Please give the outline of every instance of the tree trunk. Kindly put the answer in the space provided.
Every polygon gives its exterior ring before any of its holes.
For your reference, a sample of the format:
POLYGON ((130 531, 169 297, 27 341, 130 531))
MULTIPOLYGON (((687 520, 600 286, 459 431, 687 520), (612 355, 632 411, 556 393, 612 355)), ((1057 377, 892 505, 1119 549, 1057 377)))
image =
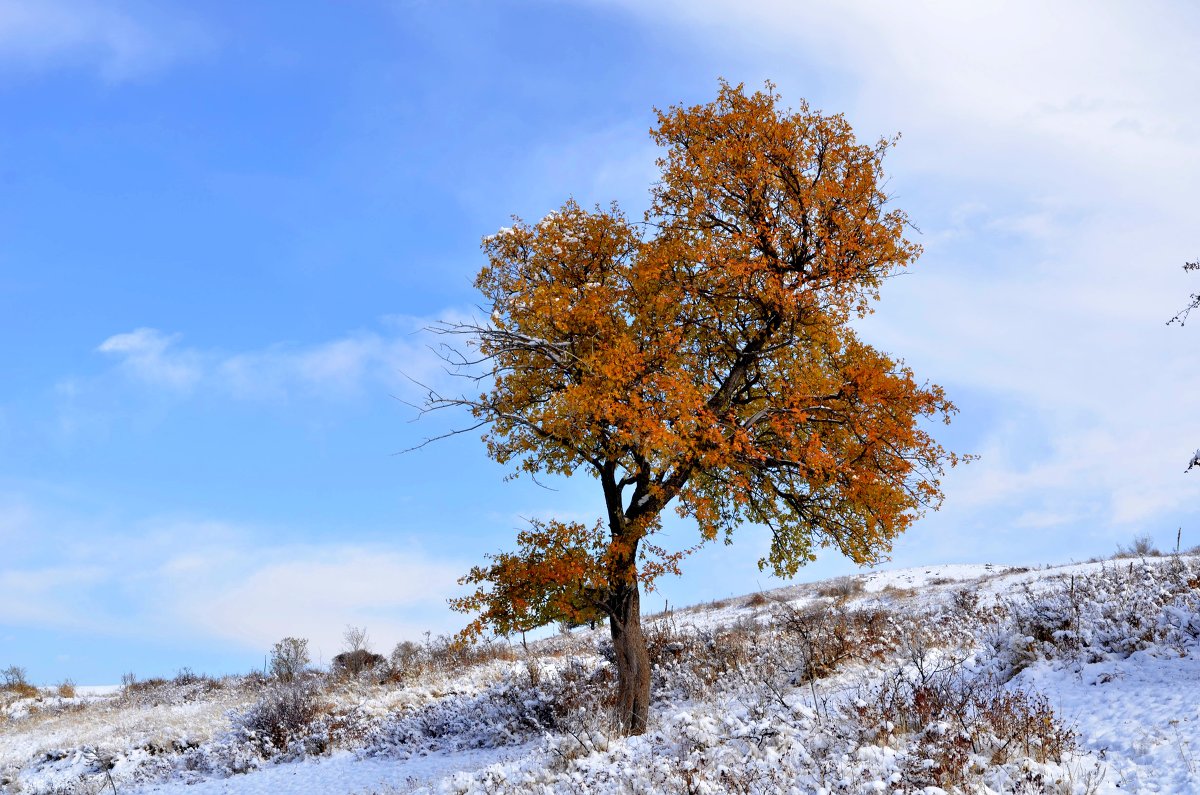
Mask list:
POLYGON ((650 689, 650 664, 646 641, 641 625, 639 586, 635 580, 617 585, 611 597, 610 629, 615 652, 618 681, 616 709, 620 728, 627 735, 641 735, 647 730, 650 689))

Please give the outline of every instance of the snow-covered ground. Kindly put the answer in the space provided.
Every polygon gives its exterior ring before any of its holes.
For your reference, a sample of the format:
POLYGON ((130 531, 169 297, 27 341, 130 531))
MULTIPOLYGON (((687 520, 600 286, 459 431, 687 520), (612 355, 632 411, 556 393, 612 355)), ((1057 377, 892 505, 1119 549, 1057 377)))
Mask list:
POLYGON ((529 653, 507 647, 467 658, 433 647, 389 683, 315 676, 290 687, 251 677, 140 683, 127 688, 79 688, 71 698, 0 692, 0 791, 31 795, 46 793, 325 793, 351 795, 421 792, 544 792, 1049 793, 1200 792, 1200 562, 1187 556, 1121 560, 1034 569, 987 565, 952 565, 877 572, 731 599, 648 618, 647 631, 655 664, 651 731, 626 739, 613 732, 606 704, 614 676, 604 631, 579 631, 532 644, 529 653))

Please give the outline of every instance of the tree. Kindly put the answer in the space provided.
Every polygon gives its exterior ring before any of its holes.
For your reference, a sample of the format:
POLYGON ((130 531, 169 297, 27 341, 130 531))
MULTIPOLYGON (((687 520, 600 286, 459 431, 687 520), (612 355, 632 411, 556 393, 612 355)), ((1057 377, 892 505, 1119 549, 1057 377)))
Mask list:
POLYGON ((599 481, 606 512, 599 526, 538 522, 520 536, 517 553, 501 553, 463 579, 479 589, 453 606, 481 613, 468 632, 505 631, 585 604, 607 615, 617 663, 617 714, 622 730, 635 735, 647 729, 650 665, 640 619, 640 592, 696 548, 669 550, 652 543, 668 504, 698 527, 697 547, 751 523, 769 527, 773 543, 760 565, 785 578, 812 559, 817 546, 832 546, 858 563, 874 563, 925 509, 940 505, 943 467, 960 459, 940 446, 922 426, 930 416, 948 421, 955 409, 939 386, 918 382, 906 366, 858 339, 850 322, 867 314, 883 280, 916 260, 920 248, 904 238, 907 216, 887 207, 880 164, 890 141, 860 145, 843 117, 810 110, 784 111, 772 86, 755 94, 722 82, 715 102, 660 111, 652 136, 666 150, 643 224, 630 223, 617 206, 589 211, 570 201, 535 224, 516 223, 483 241, 487 262, 477 277, 489 321, 440 324, 446 359, 485 387, 479 396, 429 393, 424 409, 468 408, 477 422, 452 434, 484 427, 489 456, 519 473, 569 476, 582 467, 599 481))
MULTIPOLYGON (((1200 293, 1196 293, 1189 296, 1189 302, 1187 306, 1169 320, 1168 319, 1167 324, 1179 323, 1181 327, 1186 325, 1186 321, 1192 310, 1200 307, 1200 293)), ((1184 271, 1200 271, 1200 260, 1192 262, 1186 262, 1183 266, 1184 271)))
MULTIPOLYGON (((1191 311, 1200 307, 1200 293, 1196 293, 1189 296, 1189 303, 1179 312, 1169 320, 1167 322, 1167 326, 1177 322, 1182 327, 1186 325, 1186 321, 1189 316, 1191 311)), ((1200 450, 1198 448, 1191 459, 1185 472, 1189 472, 1192 468, 1200 466, 1200 450)), ((1182 268, 1186 271, 1200 271, 1200 260, 1185 263, 1182 268)))

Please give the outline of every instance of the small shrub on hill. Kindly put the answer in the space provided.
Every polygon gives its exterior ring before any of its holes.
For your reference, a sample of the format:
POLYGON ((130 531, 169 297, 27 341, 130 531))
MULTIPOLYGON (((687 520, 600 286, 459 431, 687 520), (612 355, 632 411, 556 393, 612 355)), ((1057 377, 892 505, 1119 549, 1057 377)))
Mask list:
POLYGON ((304 753, 308 748, 293 748, 293 743, 304 740, 308 735, 314 723, 324 711, 319 691, 312 683, 296 682, 288 684, 280 684, 269 687, 261 695, 256 703, 236 720, 236 726, 244 732, 247 739, 265 759, 281 754, 304 753))
POLYGON ((746 599, 745 604, 748 607, 760 607, 769 603, 769 599, 761 592, 755 592, 746 599))
POLYGON ((864 582, 858 577, 847 576, 834 579, 820 585, 817 590, 818 595, 840 601, 844 601, 859 595, 863 593, 865 588, 864 582))
POLYGON ((796 649, 799 668, 795 673, 799 680, 819 679, 831 674, 843 663, 852 659, 864 661, 877 659, 887 650, 895 647, 896 639, 893 632, 894 618, 891 613, 878 609, 851 610, 814 608, 800 610, 782 603, 776 610, 775 621, 796 649))
POLYGON ((16 665, 11 665, 0 672, 0 677, 3 681, 2 688, 16 698, 36 698, 39 694, 38 689, 27 681, 27 675, 24 668, 16 665))
POLYGON ((385 669, 387 661, 383 656, 363 649, 339 653, 333 660, 331 670, 334 675, 338 676, 354 678, 385 669))
POLYGON ((423 662, 431 672, 444 676, 454 675, 474 666, 498 660, 514 660, 515 656, 512 650, 506 643, 494 638, 481 640, 473 643, 465 643, 457 638, 445 634, 433 638, 427 642, 421 656, 423 662))
POLYGON ((419 672, 422 658, 422 650, 419 644, 406 640, 396 644, 391 653, 388 660, 389 670, 389 678, 393 681, 403 681, 419 672))
POLYGON ((273 646, 270 654, 269 669, 272 676, 281 682, 288 683, 292 682, 305 671, 311 661, 308 650, 308 639, 288 637, 282 639, 273 646))
POLYGON ((1134 538, 1131 544, 1127 547, 1118 544, 1117 550, 1112 557, 1116 559, 1140 558, 1149 557, 1161 557, 1163 553, 1155 547, 1152 538, 1148 535, 1142 535, 1134 538))

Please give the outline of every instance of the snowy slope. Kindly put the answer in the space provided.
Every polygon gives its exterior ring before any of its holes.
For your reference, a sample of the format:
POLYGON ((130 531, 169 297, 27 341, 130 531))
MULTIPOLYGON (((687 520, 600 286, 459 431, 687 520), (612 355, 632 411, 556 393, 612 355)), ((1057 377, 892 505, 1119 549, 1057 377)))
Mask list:
POLYGON ((252 678, 154 683, 123 689, 80 689, 76 698, 0 696, 0 788, 11 793, 202 793, 599 792, 1059 792, 1063 793, 1200 792, 1200 564, 1190 556, 1110 561, 1039 569, 962 564, 879 572, 786 588, 652 617, 647 623, 655 667, 652 730, 640 738, 622 738, 612 731, 605 702, 613 676, 604 631, 581 631, 532 644, 530 653, 504 649, 465 660, 431 647, 405 680, 384 684, 316 676, 290 689, 252 678), (290 732, 272 733, 287 709, 307 710, 290 732))

